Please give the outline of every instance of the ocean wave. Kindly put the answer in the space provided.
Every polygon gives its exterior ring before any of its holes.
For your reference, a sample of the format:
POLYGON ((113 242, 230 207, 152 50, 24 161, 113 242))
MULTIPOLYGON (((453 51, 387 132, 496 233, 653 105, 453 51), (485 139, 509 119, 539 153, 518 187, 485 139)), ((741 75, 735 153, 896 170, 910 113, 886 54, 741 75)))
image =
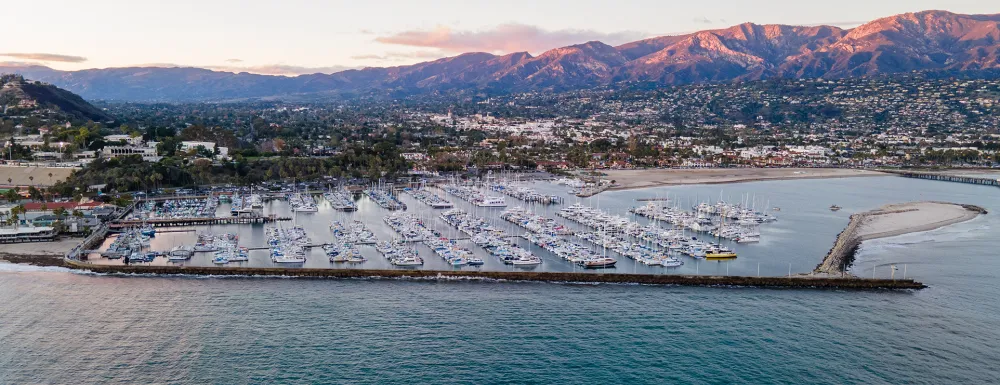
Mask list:
POLYGON ((0 273, 5 273, 12 272, 16 273, 21 272, 57 272, 61 273, 72 272, 75 270, 69 268, 54 266, 40 266, 0 262, 0 273))

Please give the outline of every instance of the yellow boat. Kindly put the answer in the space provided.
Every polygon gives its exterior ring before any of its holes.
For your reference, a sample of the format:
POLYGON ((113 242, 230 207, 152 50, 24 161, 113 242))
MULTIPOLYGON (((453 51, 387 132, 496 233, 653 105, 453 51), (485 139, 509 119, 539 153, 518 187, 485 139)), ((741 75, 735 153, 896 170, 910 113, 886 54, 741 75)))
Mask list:
POLYGON ((737 258, 737 254, 733 252, 721 252, 717 253, 706 253, 705 256, 706 259, 733 259, 737 258))

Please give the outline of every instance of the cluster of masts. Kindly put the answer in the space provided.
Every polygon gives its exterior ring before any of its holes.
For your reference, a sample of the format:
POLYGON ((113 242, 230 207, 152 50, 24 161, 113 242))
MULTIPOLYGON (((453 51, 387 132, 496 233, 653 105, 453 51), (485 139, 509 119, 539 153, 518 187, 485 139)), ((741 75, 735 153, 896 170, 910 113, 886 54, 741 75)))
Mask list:
POLYGON ((159 201, 154 201, 148 200, 136 205, 134 209, 129 215, 129 219, 138 220, 161 219, 192 218, 208 218, 216 216, 216 210, 219 205, 219 198, 215 196, 210 196, 206 198, 182 199, 175 199, 159 201))
POLYGON ((442 187, 446 192, 461 199, 469 202, 478 207, 506 207, 506 200, 501 196, 490 195, 482 191, 477 186, 469 186, 454 184, 449 184, 442 187))
POLYGON ((323 194, 324 199, 331 204, 334 209, 345 212, 352 212, 357 210, 357 207, 352 198, 350 193, 342 188, 341 188, 328 191, 323 194))
POLYGON ((263 215, 263 202, 259 194, 255 194, 243 195, 235 192, 231 197, 227 198, 231 201, 231 215, 236 216, 251 216, 258 217, 263 215))
POLYGON ((318 206, 311 194, 295 192, 288 197, 289 206, 290 204, 292 212, 300 212, 313 213, 318 211, 318 206))
POLYGON ((285 228, 279 225, 267 229, 268 244, 270 248, 270 255, 272 262, 282 264, 300 264, 306 262, 306 251, 311 245, 311 241, 307 236, 305 230, 300 226, 296 226, 289 228, 285 228))
POLYGON ((385 223, 402 236, 404 241, 421 241, 450 265, 456 267, 468 265, 481 265, 484 261, 475 257, 471 251, 458 245, 455 241, 447 238, 426 226, 421 218, 413 214, 405 213, 395 213, 384 217, 385 223))
POLYGON ((549 204, 558 204, 563 202, 563 198, 556 195, 542 194, 531 188, 525 186, 521 186, 515 181, 501 180, 496 181, 488 184, 488 188, 493 191, 499 192, 522 201, 530 203, 549 204))
POLYGON ((694 237, 688 238, 683 231, 663 229, 654 222, 645 226, 620 216, 616 216, 578 203, 561 210, 556 214, 597 231, 592 234, 579 234, 583 237, 602 247, 611 247, 625 251, 622 255, 634 258, 640 263, 668 266, 676 266, 677 262, 667 258, 670 251, 697 258, 720 259, 736 258, 736 254, 731 249, 718 243, 700 241, 694 237), (624 239, 625 235, 647 242, 635 244, 624 239))
POLYGON ((454 207, 453 203, 428 190, 420 188, 416 189, 412 188, 406 188, 402 190, 409 194, 419 201, 435 209, 445 209, 454 207))
POLYGON ((364 192, 381 207, 388 210, 406 210, 407 206, 402 202, 398 198, 392 191, 392 189, 381 183, 370 186, 364 192))
POLYGON ((554 219, 535 214, 521 207, 507 209, 501 214, 500 218, 512 223, 533 233, 539 233, 555 235, 572 235, 573 231, 564 225, 557 222, 554 219))
POLYGON ((533 267, 542 263, 542 259, 512 242, 509 235, 501 228, 493 225, 483 218, 473 216, 460 209, 453 209, 441 214, 441 218, 448 224, 471 237, 471 240, 492 255, 498 258, 502 263, 522 267, 533 267))

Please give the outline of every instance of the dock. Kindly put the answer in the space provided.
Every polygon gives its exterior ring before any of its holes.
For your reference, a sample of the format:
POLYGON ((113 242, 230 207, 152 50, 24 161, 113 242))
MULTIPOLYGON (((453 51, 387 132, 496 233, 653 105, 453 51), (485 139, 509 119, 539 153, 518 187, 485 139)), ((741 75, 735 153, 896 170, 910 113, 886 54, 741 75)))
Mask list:
POLYGON ((233 217, 201 217, 158 219, 136 220, 120 220, 110 224, 109 228, 113 230, 117 229, 147 225, 155 227, 168 227, 185 226, 208 225, 245 224, 259 224, 270 223, 280 221, 291 221, 290 217, 263 216, 253 217, 243 217, 235 216, 233 217))

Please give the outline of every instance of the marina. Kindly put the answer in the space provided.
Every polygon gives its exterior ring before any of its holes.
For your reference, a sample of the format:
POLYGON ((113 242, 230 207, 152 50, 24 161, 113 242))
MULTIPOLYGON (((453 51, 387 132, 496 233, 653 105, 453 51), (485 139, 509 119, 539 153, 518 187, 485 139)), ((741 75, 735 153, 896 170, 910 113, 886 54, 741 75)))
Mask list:
MULTIPOLYGON (((430 207, 406 191, 396 197, 423 226, 393 227, 393 215, 402 211, 385 209, 369 198, 358 199, 355 211, 343 212, 327 204, 319 204, 315 213, 293 212, 289 193, 282 199, 263 200, 261 218, 243 218, 231 216, 231 203, 221 200, 213 218, 132 219, 108 226, 113 232, 149 226, 158 230, 145 251, 161 256, 195 246, 198 233, 237 234, 249 258, 239 266, 292 268, 464 270, 509 271, 513 266, 490 251, 503 247, 501 254, 516 246, 542 261, 532 271, 545 272, 597 271, 636 274, 743 275, 782 276, 811 273, 848 222, 856 204, 839 196, 834 200, 845 208, 840 212, 828 211, 829 201, 796 198, 769 186, 789 183, 806 186, 836 183, 870 183, 881 178, 863 178, 832 181, 816 180, 757 182, 739 185, 742 192, 736 200, 718 199, 721 191, 729 191, 729 185, 700 185, 606 192, 597 197, 578 199, 569 194, 561 184, 534 181, 533 188, 544 194, 560 194, 573 204, 556 205, 524 202, 516 207, 481 207, 460 198, 452 202, 455 209, 485 221, 491 231, 502 232, 506 236, 489 244, 442 219, 443 210, 430 207), (298 264, 278 262, 271 258, 270 228, 301 228, 310 241, 300 243, 304 261, 298 264), (760 232, 759 242, 743 243, 722 229, 735 225, 760 232), (346 229, 362 224, 368 230, 366 240, 337 238, 330 226, 346 229), (350 243, 346 254, 355 256, 356 262, 331 262, 330 249, 338 243, 350 243), (783 207, 778 221, 766 200, 753 197, 765 197, 783 207), (827 234, 810 243, 800 242, 801 233, 827 234), (605 263, 590 263, 599 269, 587 269, 585 261, 600 259, 605 263), (638 198, 665 197, 635 205, 638 198), (460 255, 465 264, 453 264, 454 255, 460 255), (448 251, 449 257, 442 257, 439 252, 448 251), (703 197, 716 196, 711 202, 703 197)), ((214 266, 212 253, 193 253, 192 257, 171 262, 160 256, 146 265, 214 266)), ((101 254, 111 243, 94 245, 88 261, 99 264, 122 264, 124 260, 103 258, 101 254)), ((899 182, 935 185, 915 179, 883 177, 899 182)), ((281 252, 291 249, 290 243, 281 240, 281 252)), ((877 275, 889 269, 877 268, 877 275)))

